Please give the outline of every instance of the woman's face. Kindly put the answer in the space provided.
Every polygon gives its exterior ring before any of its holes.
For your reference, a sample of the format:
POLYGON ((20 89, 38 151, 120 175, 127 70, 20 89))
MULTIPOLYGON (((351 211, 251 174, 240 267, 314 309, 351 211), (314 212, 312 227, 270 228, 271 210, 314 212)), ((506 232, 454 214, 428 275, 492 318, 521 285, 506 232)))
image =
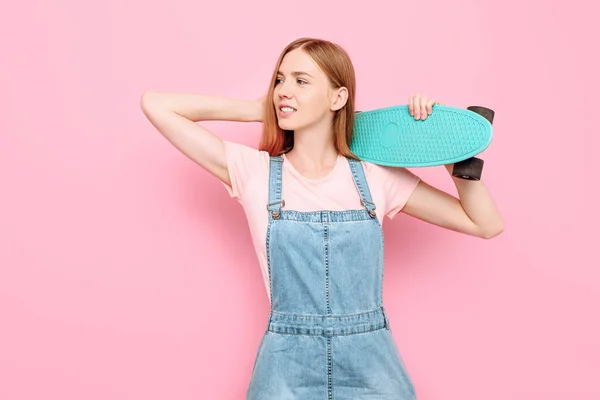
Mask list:
POLYGON ((334 92, 328 78, 310 56, 300 49, 296 49, 285 55, 280 66, 275 84, 273 99, 279 126, 284 130, 297 130, 313 126, 328 120, 331 124, 332 96, 334 92))

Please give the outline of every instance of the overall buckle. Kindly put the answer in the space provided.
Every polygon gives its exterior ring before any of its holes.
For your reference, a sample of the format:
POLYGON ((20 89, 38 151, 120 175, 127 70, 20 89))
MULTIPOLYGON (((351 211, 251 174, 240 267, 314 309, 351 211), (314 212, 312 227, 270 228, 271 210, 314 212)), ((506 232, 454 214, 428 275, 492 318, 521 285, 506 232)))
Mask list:
POLYGON ((279 219, 280 215, 280 210, 277 210, 273 211, 269 210, 272 205, 281 204, 281 208, 285 206, 285 200, 281 199, 283 200, 267 204, 266 208, 267 208, 268 211, 271 211, 271 213, 273 218, 275 219, 279 219))
POLYGON ((375 203, 367 201, 365 201, 361 199, 360 202, 363 207, 367 208, 367 210, 369 214, 372 218, 375 218, 376 216, 376 211, 375 213, 376 207, 375 203), (371 208, 370 210, 365 203, 367 203, 373 206, 372 210, 371 208))

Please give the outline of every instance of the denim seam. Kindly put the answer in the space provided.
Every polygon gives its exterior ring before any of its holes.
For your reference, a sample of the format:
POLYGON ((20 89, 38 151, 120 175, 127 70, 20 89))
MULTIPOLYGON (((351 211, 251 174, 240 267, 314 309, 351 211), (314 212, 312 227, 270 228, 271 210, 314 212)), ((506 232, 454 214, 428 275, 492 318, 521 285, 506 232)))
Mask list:
POLYGON ((332 348, 331 337, 327 337, 327 349, 328 371, 328 399, 331 400, 333 399, 333 394, 332 369, 332 348))
POLYGON ((377 331, 383 329, 385 329, 385 325, 377 325, 376 327, 363 330, 357 330, 345 333, 304 333, 290 332, 276 328, 269 328, 269 332, 274 333, 292 335, 320 336, 328 337, 339 336, 346 336, 371 332, 377 331))
MULTIPOLYGON (((384 254, 385 250, 384 246, 385 246, 384 238, 383 229, 380 229, 380 244, 381 252, 379 257, 380 257, 381 268, 380 287, 381 285, 380 292, 380 303, 383 311, 383 287, 384 273, 385 265, 384 254)), ((389 331, 391 329, 389 325, 389 319, 386 314, 386 327, 389 331)), ((376 222, 379 224, 379 221, 376 222)))
POLYGON ((325 273, 325 292, 327 312, 329 314, 331 313, 330 292, 330 288, 329 265, 329 237, 328 226, 324 225, 324 251, 325 273))
MULTIPOLYGON (((269 287, 270 300, 270 304, 271 312, 273 309, 273 292, 272 283, 271 268, 270 245, 269 247, 270 241, 271 227, 273 222, 271 221, 267 225, 266 244, 266 251, 268 271, 269 287)), ((267 331, 268 333, 271 322, 271 316, 270 314, 269 319, 267 326, 267 331)))
POLYGON ((362 312, 350 314, 306 314, 286 313, 278 311, 273 310, 272 312, 276 314, 283 315, 291 316, 295 318, 310 318, 319 317, 338 318, 342 318, 356 316, 371 314, 376 314, 380 311, 380 307, 376 309, 374 309, 362 312))
MULTIPOLYGON (((280 210, 280 219, 300 221, 309 223, 338 222, 350 222, 367 221, 373 219, 365 209, 350 209, 346 210, 330 210, 308 211, 286 210, 280 210), (335 221, 336 218, 348 218, 342 221, 335 221), (333 217, 334 221, 333 222, 331 217, 333 217)), ((281 204, 276 202, 275 204, 281 204)))

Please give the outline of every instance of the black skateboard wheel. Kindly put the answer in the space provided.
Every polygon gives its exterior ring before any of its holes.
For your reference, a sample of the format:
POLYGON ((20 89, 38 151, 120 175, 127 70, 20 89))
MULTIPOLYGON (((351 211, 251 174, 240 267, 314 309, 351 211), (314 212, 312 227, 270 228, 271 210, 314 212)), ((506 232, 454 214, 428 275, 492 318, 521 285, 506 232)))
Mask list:
POLYGON ((474 157, 455 163, 453 169, 452 175, 455 177, 468 180, 479 181, 481 178, 484 161, 481 159, 474 157))
MULTIPOLYGON (((468 180, 479 181, 481 178, 484 161, 481 159, 474 157, 455 163, 452 172, 452 176, 462 179, 468 180)), ((484 117, 492 124, 494 118, 495 112, 491 109, 481 106, 469 106, 466 110, 472 111, 484 117)))
POLYGON ((495 113, 493 110, 482 106, 469 106, 466 110, 472 111, 482 116, 487 119, 490 123, 491 124, 493 124, 493 121, 495 113))

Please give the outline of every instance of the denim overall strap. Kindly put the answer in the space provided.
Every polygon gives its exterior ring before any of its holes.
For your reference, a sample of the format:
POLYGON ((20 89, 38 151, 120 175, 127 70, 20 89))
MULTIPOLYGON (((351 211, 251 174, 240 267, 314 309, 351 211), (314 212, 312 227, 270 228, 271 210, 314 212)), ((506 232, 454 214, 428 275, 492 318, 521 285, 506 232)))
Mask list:
POLYGON ((281 209, 285 205, 285 201, 281 198, 282 194, 282 168, 283 158, 280 156, 274 156, 270 158, 269 185, 269 191, 267 209, 270 213, 270 218, 277 219, 280 217, 281 209))
POLYGON ((360 194, 361 198, 361 203, 367 210, 369 214, 372 218, 376 218, 376 213, 375 211, 376 207, 372 200, 371 194, 366 179, 361 161, 355 160, 348 157, 348 160, 355 184, 360 194))

